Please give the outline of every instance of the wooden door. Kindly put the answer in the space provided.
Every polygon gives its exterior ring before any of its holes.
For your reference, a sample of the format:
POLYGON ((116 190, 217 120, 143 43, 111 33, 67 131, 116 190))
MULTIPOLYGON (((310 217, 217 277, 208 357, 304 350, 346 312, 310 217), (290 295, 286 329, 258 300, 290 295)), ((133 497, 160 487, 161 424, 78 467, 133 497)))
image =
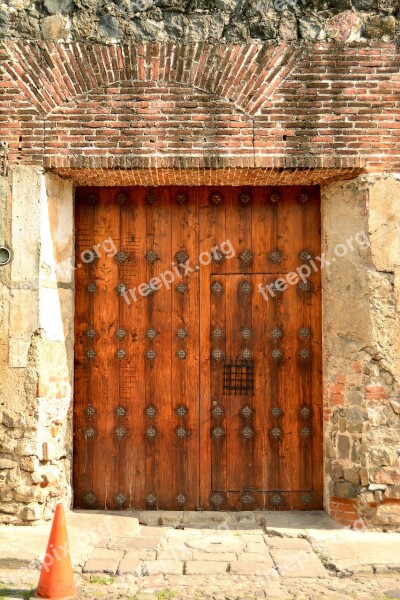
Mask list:
POLYGON ((318 188, 252 188, 135 188, 79 188, 77 193, 76 224, 75 400, 74 405, 75 456, 74 463, 75 506, 83 508, 212 509, 321 509, 322 495, 320 278, 315 259, 320 249, 319 200, 318 188), (286 275, 305 263, 311 275, 279 292, 286 275))

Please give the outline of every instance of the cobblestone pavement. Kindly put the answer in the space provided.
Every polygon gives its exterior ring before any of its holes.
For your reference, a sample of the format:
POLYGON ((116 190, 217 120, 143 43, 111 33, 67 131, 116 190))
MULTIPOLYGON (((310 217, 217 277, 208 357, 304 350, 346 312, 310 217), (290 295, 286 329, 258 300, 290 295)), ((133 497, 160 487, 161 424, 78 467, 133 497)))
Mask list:
MULTIPOLYGON (((95 547, 84 562, 82 572, 77 574, 77 580, 82 589, 82 599, 102 598, 132 600, 172 600, 205 598, 219 600, 247 600, 259 598, 274 600, 320 600, 331 599, 382 600, 388 598, 400 598, 400 565, 391 562, 378 568, 362 566, 352 571, 339 571, 320 550, 319 544, 302 537, 279 537, 260 526, 238 530, 220 528, 208 529, 190 526, 185 528, 140 526, 134 536, 124 537, 120 534, 98 540, 95 547)), ((38 570, 9 569, 0 571, 0 599, 28 598, 38 579, 38 570)), ((399 561, 399 556, 392 556, 391 561, 399 561)))

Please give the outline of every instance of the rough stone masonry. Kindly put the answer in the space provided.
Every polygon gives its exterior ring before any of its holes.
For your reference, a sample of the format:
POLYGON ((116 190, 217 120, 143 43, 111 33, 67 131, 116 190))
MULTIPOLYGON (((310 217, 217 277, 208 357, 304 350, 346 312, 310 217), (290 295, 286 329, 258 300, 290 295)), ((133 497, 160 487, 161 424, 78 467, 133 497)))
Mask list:
POLYGON ((35 524, 50 519, 57 500, 71 506, 73 338, 74 282, 73 271, 74 185, 302 185, 311 183, 321 185, 323 250, 330 257, 336 245, 364 230, 371 245, 357 249, 323 269, 323 338, 325 494, 325 510, 346 525, 400 529, 400 345, 399 295, 400 93, 398 37, 399 4, 395 0, 207 1, 171 0, 112 2, 89 0, 13 0, 0 5, 0 245, 11 249, 13 257, 9 264, 0 267, 0 523, 35 524))

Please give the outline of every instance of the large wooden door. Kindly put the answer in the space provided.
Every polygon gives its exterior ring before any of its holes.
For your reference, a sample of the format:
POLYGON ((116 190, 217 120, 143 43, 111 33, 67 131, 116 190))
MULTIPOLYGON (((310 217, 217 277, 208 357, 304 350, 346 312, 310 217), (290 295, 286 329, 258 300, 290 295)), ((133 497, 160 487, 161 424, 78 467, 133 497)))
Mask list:
POLYGON ((136 188, 78 188, 76 208, 76 300, 75 327, 74 476, 75 506, 83 508, 238 509, 314 509, 322 506, 321 367, 321 330, 320 279, 317 258, 320 248, 319 188, 182 188, 166 187, 154 189, 136 188), (295 272, 301 266, 302 280, 295 272))

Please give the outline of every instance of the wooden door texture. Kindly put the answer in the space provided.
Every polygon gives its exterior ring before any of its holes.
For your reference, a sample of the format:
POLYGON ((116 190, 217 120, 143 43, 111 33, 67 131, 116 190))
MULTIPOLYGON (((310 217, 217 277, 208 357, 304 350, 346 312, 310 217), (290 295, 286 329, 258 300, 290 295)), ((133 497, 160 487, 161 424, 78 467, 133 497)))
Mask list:
POLYGON ((74 449, 74 507, 98 509, 229 510, 306 510, 322 508, 321 288, 320 283, 320 200, 318 187, 303 188, 175 187, 78 188, 76 202, 74 449))

